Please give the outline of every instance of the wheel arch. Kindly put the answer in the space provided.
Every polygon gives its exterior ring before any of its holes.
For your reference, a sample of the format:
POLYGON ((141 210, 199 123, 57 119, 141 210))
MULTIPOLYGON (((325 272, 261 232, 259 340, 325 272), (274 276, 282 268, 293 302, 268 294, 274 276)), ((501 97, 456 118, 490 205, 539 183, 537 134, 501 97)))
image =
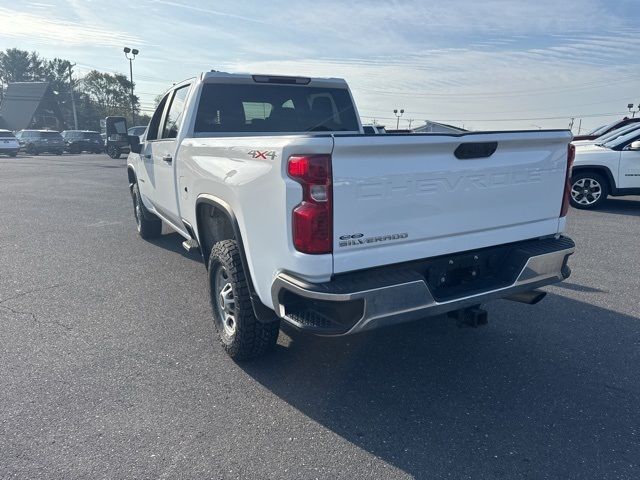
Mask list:
POLYGON ((246 277, 253 309, 256 316, 262 322, 273 321, 276 317, 275 312, 262 303, 255 289, 240 230, 237 218, 229 204, 220 198, 204 193, 197 198, 195 206, 196 219, 195 234, 200 245, 200 249, 206 268, 208 268, 208 259, 213 245, 219 241, 231 239, 236 241, 239 249, 241 262, 246 277), (218 223, 212 228, 205 223, 210 221, 207 216, 215 219, 216 223, 222 221, 222 225, 218 223), (211 215, 211 208, 216 214, 211 215), (217 230, 218 235, 214 234, 213 230, 217 230))
POLYGON ((197 237, 205 265, 207 262, 212 246, 219 241, 230 239, 236 240, 242 253, 243 261, 243 268, 247 271, 246 267, 243 244, 242 244, 240 231, 236 217, 228 203, 216 197, 208 195, 202 195, 197 198, 195 206, 196 212, 196 227, 194 232, 197 237))
POLYGON ((127 168, 127 172, 129 184, 130 188, 131 186, 132 188, 133 184, 137 183, 137 179, 135 171, 133 166, 128 164, 127 168))
POLYGON ((617 189, 614 177, 611 171, 608 167, 600 165, 579 165, 573 167, 572 172, 572 180, 574 175, 578 173, 582 173, 591 172, 599 174, 607 180, 608 184, 608 188, 610 193, 615 194, 617 189))

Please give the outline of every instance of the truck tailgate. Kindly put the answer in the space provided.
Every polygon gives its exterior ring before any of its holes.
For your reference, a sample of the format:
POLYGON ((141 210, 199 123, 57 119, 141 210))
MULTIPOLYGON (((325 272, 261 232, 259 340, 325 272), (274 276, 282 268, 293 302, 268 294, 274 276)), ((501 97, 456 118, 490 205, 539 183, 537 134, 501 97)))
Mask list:
POLYGON ((484 133, 457 136, 425 135, 335 136, 332 156, 334 228, 334 272, 338 273, 503 244, 557 233, 567 165, 567 146, 571 139, 570 132, 562 130, 545 131, 484 133))

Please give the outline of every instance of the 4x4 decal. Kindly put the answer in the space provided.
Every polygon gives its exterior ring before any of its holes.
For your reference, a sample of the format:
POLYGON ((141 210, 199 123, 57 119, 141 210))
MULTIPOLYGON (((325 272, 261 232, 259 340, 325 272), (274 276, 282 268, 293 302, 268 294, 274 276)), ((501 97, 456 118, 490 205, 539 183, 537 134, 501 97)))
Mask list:
POLYGON ((268 157, 272 160, 273 160, 277 157, 277 153, 274 151, 266 151, 252 150, 247 153, 254 159, 263 159, 267 160, 267 156, 268 157))

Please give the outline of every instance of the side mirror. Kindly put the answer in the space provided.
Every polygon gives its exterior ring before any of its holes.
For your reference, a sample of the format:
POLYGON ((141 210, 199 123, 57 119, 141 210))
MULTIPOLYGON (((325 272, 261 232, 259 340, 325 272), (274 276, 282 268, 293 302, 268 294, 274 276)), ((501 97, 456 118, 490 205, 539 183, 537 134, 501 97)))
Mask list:
POLYGON ((141 153, 142 147, 139 136, 135 135, 128 135, 128 139, 130 146, 131 151, 138 154, 141 153))
POLYGON ((636 140, 629 145, 628 150, 635 151, 640 151, 640 140, 636 140))

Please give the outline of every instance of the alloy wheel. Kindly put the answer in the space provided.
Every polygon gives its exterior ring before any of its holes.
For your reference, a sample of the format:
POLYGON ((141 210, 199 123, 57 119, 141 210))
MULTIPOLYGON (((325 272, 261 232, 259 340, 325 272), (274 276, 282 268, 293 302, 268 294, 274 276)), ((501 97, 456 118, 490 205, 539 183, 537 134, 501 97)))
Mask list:
POLYGON ((231 337, 235 334, 237 326, 236 313, 236 303, 232 285, 227 270, 221 265, 219 265, 214 276, 214 288, 216 304, 218 316, 218 321, 227 335, 231 337))
POLYGON ((578 204, 587 206, 592 205, 598 201, 602 195, 602 187, 598 181, 592 178, 581 178, 573 183, 571 190, 571 195, 574 201, 578 204))

